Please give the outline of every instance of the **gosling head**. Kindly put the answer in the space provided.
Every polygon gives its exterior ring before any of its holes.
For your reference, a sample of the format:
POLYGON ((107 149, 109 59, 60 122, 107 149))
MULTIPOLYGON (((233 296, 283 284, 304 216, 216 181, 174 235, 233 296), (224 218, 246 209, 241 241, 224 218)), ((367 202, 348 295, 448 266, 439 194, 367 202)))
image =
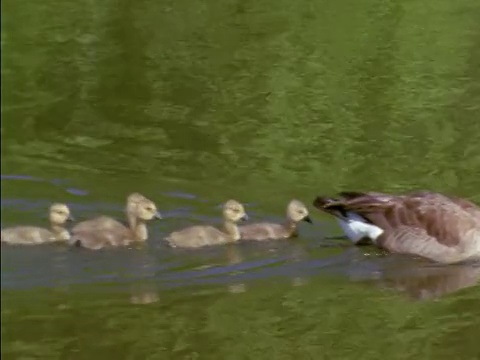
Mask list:
POLYGON ((55 203, 50 206, 49 213, 49 219, 52 225, 63 225, 68 221, 73 221, 74 219, 72 215, 71 216, 70 211, 67 205, 59 203, 55 203))
POLYGON ((137 192, 135 192, 130 194, 129 194, 127 198, 127 204, 132 204, 137 203, 144 200, 147 200, 147 198, 141 194, 137 192))
POLYGON ((138 193, 132 193, 127 199, 127 212, 132 215, 139 219, 144 221, 148 221, 154 219, 162 219, 161 215, 158 211, 154 202, 148 199, 142 195, 138 193))
POLYGON ((225 219, 234 222, 244 221, 248 220, 248 217, 242 204, 237 201, 233 200, 229 200, 224 204, 223 209, 223 215, 225 219))
POLYGON ((297 200, 293 200, 288 204, 287 209, 287 217, 294 222, 297 223, 303 220, 307 222, 312 223, 312 221, 309 215, 308 209, 306 207, 303 203, 297 200))
POLYGON ((136 207, 138 203, 142 201, 147 200, 144 196, 139 193, 136 192, 129 195, 128 195, 126 203, 126 207, 125 209, 127 213, 135 212, 136 207))

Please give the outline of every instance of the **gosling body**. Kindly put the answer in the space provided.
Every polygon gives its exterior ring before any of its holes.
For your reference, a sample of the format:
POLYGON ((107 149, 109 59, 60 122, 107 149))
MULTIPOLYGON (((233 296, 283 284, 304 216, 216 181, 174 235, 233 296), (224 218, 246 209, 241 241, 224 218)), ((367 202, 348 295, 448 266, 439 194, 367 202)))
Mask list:
POLYGON ((49 213, 50 229, 33 226, 19 226, 7 228, 1 231, 1 242, 4 243, 22 245, 32 245, 56 242, 67 242, 71 237, 69 232, 65 227, 66 221, 73 221, 73 218, 67 205, 56 203, 50 206, 49 213))
POLYGON ((286 214, 286 219, 283 224, 271 223, 258 223, 240 226, 239 228, 242 240, 254 240, 258 241, 274 239, 283 239, 295 237, 298 235, 298 223, 301 221, 312 223, 308 210, 304 204, 297 200, 291 200, 287 207, 286 214))
POLYGON ((96 250, 108 247, 126 246, 136 243, 144 243, 148 238, 148 232, 146 222, 156 218, 161 220, 161 216, 157 209, 155 203, 138 193, 132 193, 127 199, 125 210, 127 219, 127 226, 116 220, 107 216, 102 216, 79 223, 72 230, 71 244, 75 246, 96 250))
POLYGON ((242 220, 246 220, 248 217, 242 204, 234 200, 228 200, 223 207, 223 216, 224 222, 222 227, 218 228, 208 225, 199 225, 190 227, 177 231, 173 232, 168 236, 165 239, 171 247, 194 248, 198 248, 206 246, 219 245, 234 242, 240 240, 240 233, 238 229, 237 222, 242 220))

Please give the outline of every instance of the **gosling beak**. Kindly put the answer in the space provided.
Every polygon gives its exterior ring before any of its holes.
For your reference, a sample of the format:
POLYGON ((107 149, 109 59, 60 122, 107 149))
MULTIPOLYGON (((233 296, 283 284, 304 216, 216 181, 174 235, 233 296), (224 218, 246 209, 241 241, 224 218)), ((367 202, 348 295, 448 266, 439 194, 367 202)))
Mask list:
POLYGON ((247 214, 246 214, 240 219, 243 221, 248 221, 249 218, 247 214))
POLYGON ((70 215, 67 217, 67 221, 70 222, 76 221, 75 220, 75 218, 71 215, 70 215))
POLYGON ((160 213, 160 212, 157 211, 154 216, 155 219, 162 219, 162 217, 160 213))
POLYGON ((313 224, 313 223, 310 217, 308 215, 302 219, 304 220, 302 221, 305 221, 311 224, 313 224))

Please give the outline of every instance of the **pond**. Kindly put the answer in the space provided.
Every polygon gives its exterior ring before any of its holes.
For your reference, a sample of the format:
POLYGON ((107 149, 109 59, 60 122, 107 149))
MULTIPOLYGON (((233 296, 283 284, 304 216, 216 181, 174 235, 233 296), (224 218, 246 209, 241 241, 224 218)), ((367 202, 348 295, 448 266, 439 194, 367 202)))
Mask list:
POLYGON ((145 248, 92 251, 50 245, 31 247, 1 246, 2 359, 429 359, 480 359, 480 266, 438 266, 419 259, 389 255, 370 247, 355 247, 341 237, 337 223, 311 206, 316 195, 346 190, 371 190, 394 192, 424 189, 449 193, 480 203, 480 26, 480 3, 473 0, 404 1, 348 0, 341 2, 301 0, 220 1, 80 1, 73 3, 56 0, 24 3, 8 0, 2 2, 2 156, 1 201, 2 227, 23 224, 46 225, 48 204, 58 201, 67 203, 78 220, 101 214, 122 218, 126 195, 136 190, 155 201, 164 218, 149 225, 151 235, 145 248), (258 243, 246 242, 191 251, 168 248, 162 239, 167 233, 187 225, 219 222, 221 204, 232 197, 243 203, 252 221, 282 221, 289 200, 301 199, 309 208, 313 224, 301 223, 298 238, 258 243))

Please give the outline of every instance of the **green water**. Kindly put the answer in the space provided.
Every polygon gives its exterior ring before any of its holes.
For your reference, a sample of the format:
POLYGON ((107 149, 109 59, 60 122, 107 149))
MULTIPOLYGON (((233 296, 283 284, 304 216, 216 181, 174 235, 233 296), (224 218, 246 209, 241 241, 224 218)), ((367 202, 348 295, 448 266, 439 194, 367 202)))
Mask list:
POLYGON ((45 225, 47 205, 53 201, 67 202, 79 220, 100 213, 121 217, 125 195, 136 190, 155 200, 165 219, 152 225, 150 242, 145 249, 121 249, 95 253, 50 246, 31 248, 2 247, 2 359, 480 359, 480 270, 476 268, 437 268, 414 259, 386 255, 372 248, 354 248, 346 241, 325 238, 340 233, 337 224, 311 207, 313 196, 343 190, 403 191, 421 188, 452 193, 480 203, 480 2, 435 0, 405 1, 347 0, 342 2, 302 0, 185 1, 119 0, 65 2, 57 0, 28 2, 2 1, 2 159, 2 226, 21 224, 45 225), (314 225, 301 224, 299 239, 192 251, 174 251, 163 246, 162 236, 178 227, 219 219, 219 205, 230 197, 243 201, 252 220, 281 220, 288 200, 298 198, 310 207, 314 225))

